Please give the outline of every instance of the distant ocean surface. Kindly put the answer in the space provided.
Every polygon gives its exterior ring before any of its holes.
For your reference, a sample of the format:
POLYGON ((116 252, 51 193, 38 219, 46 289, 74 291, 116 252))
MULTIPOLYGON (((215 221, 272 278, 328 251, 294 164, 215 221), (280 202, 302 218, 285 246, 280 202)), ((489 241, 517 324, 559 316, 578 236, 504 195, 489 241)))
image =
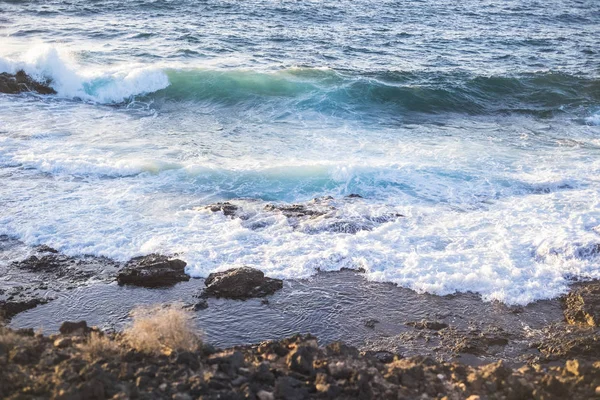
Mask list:
POLYGON ((186 261, 192 277, 240 265, 254 266, 278 278, 307 278, 319 270, 364 267, 367 278, 437 294, 471 291, 510 304, 522 304, 563 294, 570 279, 600 278, 600 4, 597 0, 331 1, 106 0, 32 1, 0 1, 0 73, 22 69, 39 79, 50 79, 58 95, 0 95, 0 232, 30 245, 46 244, 70 255, 92 254, 122 260, 152 252, 175 254, 186 261), (294 221, 264 206, 303 203, 322 196, 333 215, 294 221), (210 203, 228 201, 244 210, 245 218, 233 218, 203 208, 210 203), (365 229, 335 229, 354 224, 365 229))

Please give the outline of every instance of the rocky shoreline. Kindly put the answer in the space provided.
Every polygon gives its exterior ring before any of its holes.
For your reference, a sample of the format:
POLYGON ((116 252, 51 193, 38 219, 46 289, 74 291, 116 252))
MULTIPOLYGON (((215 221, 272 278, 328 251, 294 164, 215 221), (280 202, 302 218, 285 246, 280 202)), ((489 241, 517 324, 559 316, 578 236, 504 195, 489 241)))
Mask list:
POLYGON ((62 325, 60 334, 48 336, 36 334, 31 330, 14 331, 5 329, 0 332, 0 397, 10 399, 34 399, 43 398, 66 399, 260 399, 417 399, 588 399, 600 396, 600 362, 569 360, 549 367, 535 364, 512 369, 501 361, 478 367, 473 367, 454 362, 440 362, 428 357, 403 358, 397 355, 372 352, 363 352, 339 342, 319 346, 317 339, 310 335, 297 335, 286 339, 218 350, 206 343, 193 351, 164 347, 155 355, 128 345, 122 334, 103 334, 83 323, 62 325))
MULTIPOLYGON (((332 291, 325 299, 335 299, 357 286, 360 293, 341 300, 351 308, 374 310, 369 298, 388 290, 380 302, 385 305, 400 295, 399 307, 406 307, 401 328, 384 310, 379 314, 364 314, 359 331, 373 333, 352 346, 327 338, 320 347, 315 336, 305 334, 278 338, 261 344, 246 344, 215 350, 209 341, 195 352, 148 355, 126 348, 120 332, 102 332, 98 329, 84 329, 74 335, 61 327, 61 333, 45 336, 30 329, 2 328, 3 335, 11 338, 10 343, 0 342, 2 398, 256 398, 261 399, 346 398, 434 398, 461 399, 470 397, 513 399, 592 398, 600 395, 600 281, 574 282, 569 294, 560 299, 535 303, 526 307, 513 307, 482 302, 474 293, 448 296, 421 295, 393 285, 365 282, 358 270, 333 273, 320 273, 315 292, 332 291), (119 354, 92 360, 79 347, 85 348, 93 333, 120 348, 119 354), (428 304, 429 312, 411 308, 411 303, 428 304), (480 324, 464 318, 468 315, 480 317, 480 324)), ((98 257, 68 257, 47 246, 38 246, 22 261, 9 263, 3 272, 4 279, 0 286, 0 311, 7 321, 40 307, 51 307, 53 299, 78 288, 93 287, 117 288, 116 284, 158 293, 196 288, 184 308, 198 317, 218 307, 236 307, 231 315, 247 312, 252 320, 258 310, 281 307, 285 310, 298 299, 297 294, 307 290, 302 282, 285 282, 267 277, 260 271, 250 268, 239 268, 213 274, 204 280, 192 280, 184 273, 185 263, 175 257, 153 254, 121 263, 98 257)), ((219 328, 216 320, 210 339, 235 334, 219 328)), ((0 244, 6 249, 19 244, 7 237, 1 237, 0 244)), ((260 341, 261 337, 252 336, 245 343, 260 341)), ((301 308, 314 307, 318 310, 320 305, 300 304, 301 308)), ((249 326, 240 321, 238 329, 249 326)))

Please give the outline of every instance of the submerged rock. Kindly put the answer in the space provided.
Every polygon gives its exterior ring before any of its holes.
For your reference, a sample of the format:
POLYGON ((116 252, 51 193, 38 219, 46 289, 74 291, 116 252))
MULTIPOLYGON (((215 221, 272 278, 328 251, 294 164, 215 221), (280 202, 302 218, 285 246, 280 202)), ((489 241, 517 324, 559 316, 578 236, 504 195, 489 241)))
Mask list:
POLYGON ((442 322, 436 321, 426 321, 424 320, 422 321, 409 322, 405 324, 413 327, 416 329, 422 329, 433 330, 437 331, 448 327, 448 324, 442 322))
POLYGON ((119 273, 117 277, 118 284, 123 284, 147 287, 154 287, 171 286, 179 282, 187 281, 191 278, 185 272, 186 263, 178 259, 171 259, 165 256, 156 254, 151 254, 146 256, 138 257, 131 259, 119 273))
POLYGON ((19 301, 0 301, 0 321, 5 320, 9 320, 16 315, 20 313, 34 308, 40 305, 44 304, 49 301, 45 299, 32 298, 34 299, 23 300, 19 301))
POLYGON ((600 325, 600 281, 592 281, 594 282, 585 283, 574 289, 568 294, 565 300, 565 308, 564 313, 566 321, 570 324, 585 324, 596 327, 600 325))
POLYGON ((213 204, 204 207, 208 209, 213 212, 222 212, 225 216, 229 216, 231 217, 235 216, 239 209, 239 207, 228 202, 221 202, 213 204))
POLYGON ((283 282, 282 280, 265 277, 263 271, 248 267, 242 267, 210 274, 205 281, 206 288, 204 292, 204 296, 220 297, 236 299, 246 299, 256 297, 263 297, 272 294, 283 287, 283 282))
POLYGON ((24 71, 20 70, 16 74, 0 73, 0 93, 15 94, 26 92, 36 92, 40 94, 56 94, 56 91, 49 86, 48 83, 41 83, 36 81, 26 74, 24 71))
POLYGON ((535 342, 530 346, 540 351, 544 361, 549 361, 570 359, 575 357, 585 359, 598 360, 600 357, 600 329, 584 325, 567 326, 557 323, 548 326, 543 329, 535 342))
POLYGON ((290 218, 299 218, 306 217, 315 218, 326 214, 332 210, 328 209, 320 209, 310 208, 305 205, 300 204, 286 205, 276 205, 270 204, 266 205, 264 209, 271 212, 281 212, 285 217, 290 218))

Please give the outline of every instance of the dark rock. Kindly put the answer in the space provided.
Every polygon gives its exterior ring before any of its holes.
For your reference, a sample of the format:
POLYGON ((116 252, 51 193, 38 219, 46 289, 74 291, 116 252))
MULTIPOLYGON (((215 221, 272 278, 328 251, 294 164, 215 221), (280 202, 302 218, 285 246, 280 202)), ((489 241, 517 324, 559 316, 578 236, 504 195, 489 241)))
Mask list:
POLYGON ((155 254, 151 254, 147 256, 138 257, 131 259, 119 273, 117 277, 118 284, 124 284, 147 287, 151 288, 156 287, 171 286, 179 282, 187 281, 191 278, 185 272, 186 263, 178 259, 170 259, 166 256, 155 254))
POLYGON ((70 334, 84 334, 89 332, 90 330, 87 325, 87 321, 83 321, 75 322, 66 321, 62 323, 59 329, 60 333, 65 335, 70 334))
POLYGON ((206 278, 205 282, 206 288, 204 292, 204 296, 222 297, 236 299, 246 299, 256 297, 263 297, 272 294, 283 287, 283 282, 282 280, 265 277, 262 271, 249 267, 233 268, 223 272, 212 273, 206 278))
POLYGON ((382 351, 369 351, 365 352, 365 355, 374 357, 375 358, 379 361, 385 364, 390 363, 395 359, 396 355, 394 353, 387 351, 382 351))
POLYGON ((600 326, 600 281, 595 281, 580 285, 571 291, 567 296, 565 300, 565 308, 564 313, 566 321, 570 324, 586 324, 592 326, 600 326))
POLYGON ((200 364, 196 355, 190 352, 185 351, 180 353, 177 356, 176 363, 180 364, 184 364, 188 366, 193 370, 197 370, 200 366, 200 364))
POLYGON ((60 253, 55 249, 46 245, 42 245, 37 247, 37 251, 41 253, 51 253, 56 254, 60 253))
POLYGON ((308 346, 299 346, 291 352, 288 356, 286 361, 288 366, 291 370, 301 374, 309 376, 314 373, 314 369, 313 364, 315 353, 315 348, 308 346))
POLYGON ((600 334, 598 328, 590 327, 586 325, 569 327, 569 330, 560 325, 550 325, 544 329, 543 336, 539 342, 533 343, 533 347, 538 349, 546 359, 550 361, 560 359, 583 358, 596 359, 600 358, 600 334))
POLYGON ((208 302, 205 300, 207 299, 200 299, 199 301, 194 304, 190 304, 185 306, 185 309, 192 311, 198 311, 203 310, 209 307, 208 302))
POLYGON ((407 326, 411 326, 415 328, 416 329, 422 329, 435 330, 437 331, 448 327, 448 324, 442 322, 436 321, 428 321, 422 320, 424 321, 420 321, 410 322, 406 323, 407 326))
POLYGON ((275 381, 275 375, 272 373, 268 364, 263 361, 257 368, 252 378, 260 382, 265 383, 269 385, 273 385, 275 381))
POLYGON ((39 305, 44 304, 49 301, 45 299, 28 299, 30 300, 18 301, 0 301, 0 322, 2 319, 9 320, 16 315, 27 310, 35 308, 39 305))
POLYGON ((369 319, 364 323, 365 327, 367 327, 371 329, 374 329, 376 324, 380 322, 376 319, 369 319))
POLYGON ((284 376, 277 379, 275 386, 275 397, 279 399, 292 400, 303 400, 309 398, 309 393, 307 388, 303 386, 302 381, 296 379, 288 376, 284 376))
POLYGON ((290 218, 299 218, 306 217, 315 218, 326 214, 331 210, 325 210, 310 208, 304 205, 299 204, 289 205, 274 205, 270 204, 266 205, 264 209, 271 212, 281 212, 285 217, 290 218))
POLYGON ((20 70, 16 74, 0 73, 0 93, 16 94, 26 92, 36 92, 40 94, 56 94, 55 90, 48 86, 48 82, 42 83, 36 81, 26 74, 24 71, 20 70))
POLYGON ((346 196, 348 198, 362 198, 364 197, 359 194, 358 194, 353 193, 346 196))
POLYGON ((220 202, 210 205, 206 206, 206 208, 213 212, 222 212, 225 216, 229 216, 231 217, 235 216, 237 212, 239 209, 239 207, 228 202, 220 202))
POLYGON ((32 272, 54 272, 59 269, 63 266, 64 262, 69 262, 64 258, 59 256, 53 255, 47 255, 42 257, 32 256, 22 261, 15 264, 21 269, 26 270, 32 272))

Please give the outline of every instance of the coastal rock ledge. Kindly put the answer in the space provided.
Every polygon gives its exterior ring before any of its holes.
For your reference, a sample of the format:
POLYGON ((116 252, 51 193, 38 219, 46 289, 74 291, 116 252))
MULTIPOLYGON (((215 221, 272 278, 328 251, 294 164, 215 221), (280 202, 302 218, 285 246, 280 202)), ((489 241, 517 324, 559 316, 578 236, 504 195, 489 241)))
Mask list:
POLYGON ((24 71, 20 70, 16 74, 0 73, 0 93, 15 94, 26 92, 36 92, 40 94, 56 94, 56 91, 49 86, 48 83, 41 83, 36 81, 25 73, 24 71))
POLYGON ((564 313, 566 321, 570 324, 585 324, 596 327, 600 326, 600 281, 597 280, 583 284, 579 287, 571 290, 565 300, 565 309, 564 313))
POLYGON ((243 300, 256 297, 263 297, 272 294, 283 287, 283 280, 266 277, 262 271, 248 267, 242 267, 227 270, 222 272, 212 273, 206 278, 205 282, 206 288, 203 294, 206 297, 220 297, 243 300))
POLYGON ((146 287, 150 288, 157 287, 171 286, 179 282, 185 281, 189 281, 190 277, 185 272, 186 263, 178 259, 170 259, 169 257, 157 254, 150 254, 150 255, 138 257, 131 259, 119 273, 117 276, 118 283, 122 285, 130 285, 146 287))

